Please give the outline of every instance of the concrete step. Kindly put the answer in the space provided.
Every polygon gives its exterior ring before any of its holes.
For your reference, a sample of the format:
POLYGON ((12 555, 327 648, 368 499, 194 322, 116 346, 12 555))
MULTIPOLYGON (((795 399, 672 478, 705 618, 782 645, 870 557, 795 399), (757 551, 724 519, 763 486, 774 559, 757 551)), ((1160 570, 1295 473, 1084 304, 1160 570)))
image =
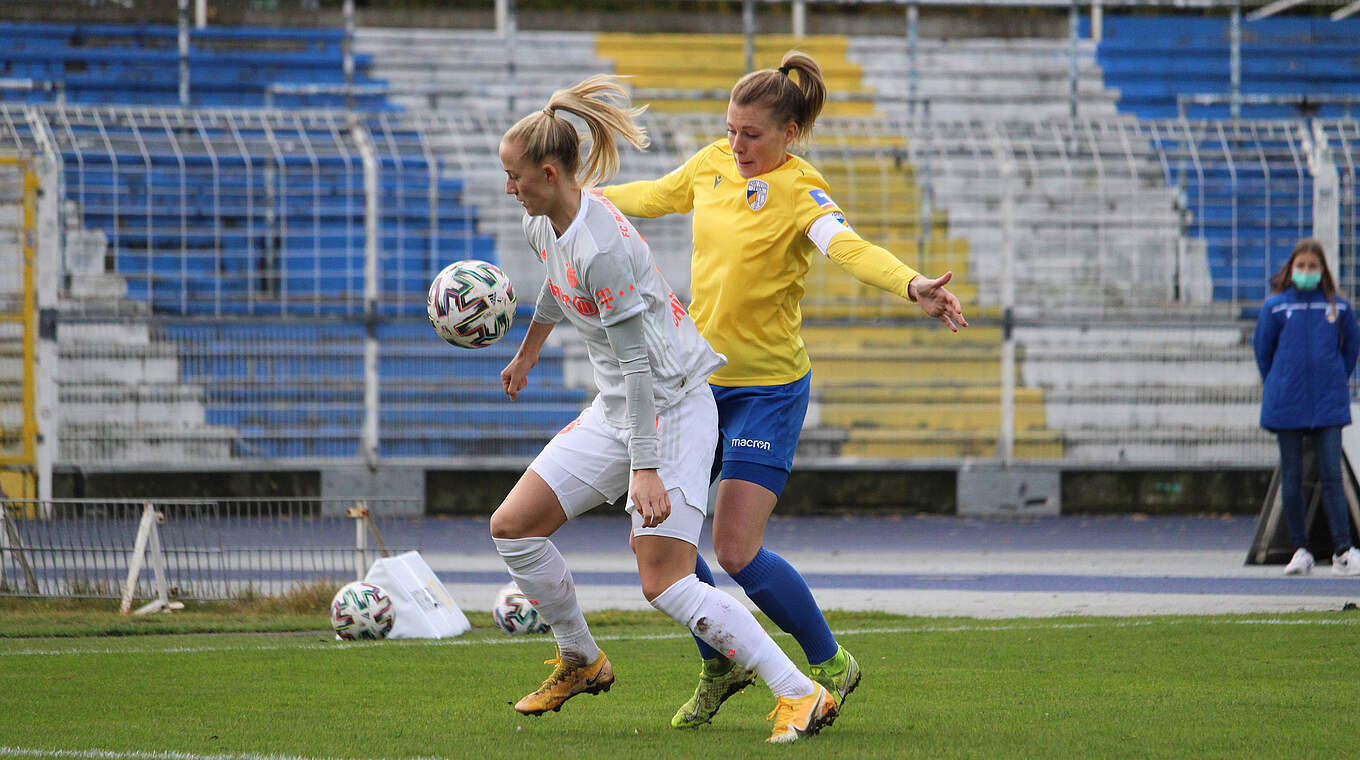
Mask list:
MULTIPOLYGON (((907 403, 846 404, 822 402, 819 420, 822 425, 850 428, 852 432, 862 429, 905 431, 917 430, 948 431, 997 431, 1001 423, 1000 403, 984 402, 966 402, 942 399, 938 401, 907 403)), ((1017 403, 1014 408, 1014 425, 1016 430, 1042 430, 1048 427, 1045 404, 1041 403, 1017 403)))
MULTIPOLYGON (((999 405, 1001 396, 999 380, 988 385, 966 386, 954 385, 951 378, 936 378, 934 384, 861 386, 846 386, 819 388, 814 397, 820 403, 827 405, 835 403, 872 405, 879 404, 982 404, 999 405)), ((1042 404, 1046 397, 1045 391, 1037 388, 1017 387, 1015 391, 1015 404, 1042 404)))
POLYGON ((204 425, 205 417, 204 392, 201 387, 170 383, 154 383, 137 385, 93 384, 73 384, 68 382, 61 385, 59 392, 61 417, 63 421, 82 421, 97 420, 101 424, 116 424, 132 426, 165 426, 173 428, 190 428, 204 425))
POLYGON ((59 431, 60 461, 66 464, 99 463, 153 463, 173 466, 177 464, 208 461, 220 462, 231 458, 237 431, 227 428, 202 426, 186 429, 171 426, 81 425, 64 423, 59 431))
POLYGON ((103 345, 91 343, 77 343, 59 347, 60 377, 69 382, 128 384, 147 383, 173 383, 179 381, 180 367, 177 347, 166 344, 126 345, 103 345))
MULTIPOLYGON (((936 430, 904 431, 851 430, 839 449, 841 455, 849 457, 878 458, 930 458, 957 459, 970 457, 979 458, 992 458, 996 456, 997 434, 993 432, 936 430)), ((1053 431, 1017 431, 1014 438, 1014 455, 1020 459, 1061 459, 1065 451, 1061 434, 1053 431)))
POLYGON ((1169 429, 1147 429, 1109 428, 1102 430, 1077 430, 1064 433, 1065 450, 1069 461, 1132 464, 1183 468, 1187 466, 1213 467, 1222 466, 1235 468, 1254 467, 1270 468, 1278 464, 1278 448, 1272 436, 1259 428, 1234 427, 1229 428, 1169 429))
POLYGON ((1000 375, 1000 347, 967 346, 953 348, 946 352, 931 347, 902 349, 887 356, 866 357, 863 352, 836 350, 818 352, 814 358, 813 387, 840 384, 889 383, 901 378, 913 378, 917 379, 947 377, 997 382, 1000 375))
POLYGON ((972 327, 955 334, 937 322, 923 320, 922 324, 912 324, 900 326, 834 325, 804 324, 801 333, 809 354, 815 358, 826 352, 858 349, 866 352, 883 353, 925 346, 936 348, 946 346, 951 350, 963 345, 991 347, 1000 346, 1001 332, 999 327, 972 327))

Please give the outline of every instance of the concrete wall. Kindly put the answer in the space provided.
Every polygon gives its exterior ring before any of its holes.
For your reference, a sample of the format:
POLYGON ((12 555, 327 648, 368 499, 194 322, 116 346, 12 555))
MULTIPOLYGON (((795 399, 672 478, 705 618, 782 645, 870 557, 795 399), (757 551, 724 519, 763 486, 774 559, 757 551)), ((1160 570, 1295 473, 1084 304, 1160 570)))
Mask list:
MULTIPOLYGON (((1257 514, 1262 503, 1272 473, 1266 468, 1210 470, 1136 470, 1114 471, 1067 470, 1060 473, 1062 515, 1131 513, 1160 514, 1257 514)), ((848 514, 867 515, 956 514, 958 477, 969 477, 951 470, 795 470, 777 509, 778 516, 848 514)), ((68 470, 56 474, 53 495, 60 498, 304 497, 320 497, 323 477, 316 471, 82 473, 68 470)), ((429 471, 425 473, 426 514, 489 516, 520 476, 520 471, 429 471)))

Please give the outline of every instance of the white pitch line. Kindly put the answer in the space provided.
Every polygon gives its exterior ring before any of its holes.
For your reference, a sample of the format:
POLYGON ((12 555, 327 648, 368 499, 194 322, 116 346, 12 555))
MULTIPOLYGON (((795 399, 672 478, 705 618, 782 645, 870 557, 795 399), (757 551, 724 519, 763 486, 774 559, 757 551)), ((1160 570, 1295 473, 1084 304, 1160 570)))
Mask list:
MULTIPOLYGON (((73 758, 95 760, 341 760, 293 755, 245 753, 241 754, 201 754, 173 751, 120 751, 98 750, 52 750, 5 746, 0 746, 0 757, 51 758, 73 758)), ((447 760, 446 758, 424 757, 402 759, 405 760, 447 760)))
MULTIPOLYGON (((1159 624, 1174 625, 1196 622, 1214 625, 1275 625, 1298 626, 1325 625, 1360 625, 1360 616, 1346 619, 1303 619, 1251 618, 1224 620, 1162 620, 1150 619, 1101 621, 1066 623, 1059 622, 1047 623, 929 625, 832 631, 837 636, 937 633, 972 633, 1140 627, 1159 624)), ((0 650, 0 657, 78 655, 146 655, 297 650, 336 652, 362 647, 378 646, 380 642, 337 642, 333 643, 296 645, 273 643, 256 646, 221 646, 169 647, 162 649, 30 649, 0 650)), ((551 641, 550 636, 482 639, 411 639, 382 642, 387 646, 394 645, 410 647, 539 644, 551 641)), ((597 641, 643 641, 689 639, 692 634, 686 632, 664 634, 595 636, 597 641)), ((776 631, 771 636, 788 637, 787 633, 776 631)))

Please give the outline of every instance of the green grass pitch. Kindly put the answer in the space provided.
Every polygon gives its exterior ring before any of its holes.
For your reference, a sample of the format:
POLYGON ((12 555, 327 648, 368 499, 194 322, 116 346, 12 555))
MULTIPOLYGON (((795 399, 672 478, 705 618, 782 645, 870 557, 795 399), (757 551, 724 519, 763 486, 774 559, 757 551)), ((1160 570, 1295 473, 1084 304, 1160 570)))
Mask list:
MULTIPOLYGON (((511 638, 489 629, 489 615, 473 618, 480 627, 456 640, 339 643, 324 629, 272 633, 115 635, 159 630, 157 621, 104 624, 79 615, 62 636, 21 637, 25 615, 54 627, 51 613, 0 607, 0 757, 200 760, 287 758, 568 758, 614 759, 783 757, 854 758, 1063 758, 1067 757, 1282 758, 1351 754, 1360 735, 1360 713, 1353 702, 1360 651, 1360 614, 1348 612, 1250 616, 951 620, 831 613, 832 628, 863 664, 864 681, 833 728, 792 746, 765 745, 773 699, 760 681, 731 699, 712 725, 689 731, 672 730, 668 718, 691 690, 698 669, 694 648, 686 633, 653 612, 589 616, 616 669, 617 683, 608 694, 577 696, 556 713, 536 718, 517 715, 509 705, 547 676, 551 637, 511 638)), ((799 664, 803 655, 788 635, 775 637, 799 664)), ((195 631, 193 609, 169 625, 195 631)))

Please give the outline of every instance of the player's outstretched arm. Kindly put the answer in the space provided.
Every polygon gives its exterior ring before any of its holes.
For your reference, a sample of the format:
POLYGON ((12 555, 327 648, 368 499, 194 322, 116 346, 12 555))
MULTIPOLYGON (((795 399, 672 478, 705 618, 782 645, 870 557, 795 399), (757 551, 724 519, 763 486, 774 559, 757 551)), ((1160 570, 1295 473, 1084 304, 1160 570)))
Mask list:
POLYGON ((866 241, 831 214, 817 220, 808 233, 809 238, 830 258, 862 282, 918 303, 925 313, 943 322, 955 333, 960 326, 967 326, 958 298, 943 286, 952 279, 952 270, 937 278, 928 278, 903 263, 887 250, 866 241))
POLYGON ((528 383, 528 374, 537 363, 541 349, 556 323, 548 323, 531 321, 529 328, 516 354, 500 374, 504 391, 512 401, 517 400, 517 395, 528 383))
POLYGON ((960 302, 954 294, 947 290, 944 286, 952 277, 952 271, 948 271, 941 276, 933 279, 920 275, 913 278, 908 285, 910 295, 927 315, 938 319, 949 327, 952 331, 957 332, 959 326, 969 326, 962 313, 960 302))

